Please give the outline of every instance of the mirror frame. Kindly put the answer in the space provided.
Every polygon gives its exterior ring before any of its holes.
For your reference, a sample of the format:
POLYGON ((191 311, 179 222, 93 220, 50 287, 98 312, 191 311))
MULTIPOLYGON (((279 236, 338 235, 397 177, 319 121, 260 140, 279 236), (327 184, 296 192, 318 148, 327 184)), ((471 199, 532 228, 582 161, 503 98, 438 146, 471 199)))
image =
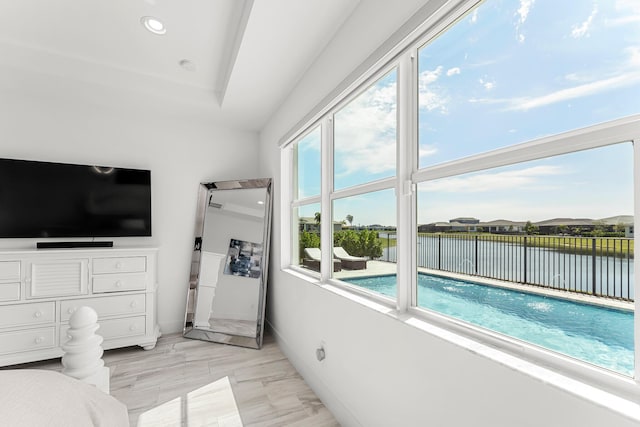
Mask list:
POLYGON ((184 323, 183 337, 257 349, 262 348, 264 329, 266 297, 268 273, 270 244, 272 208, 272 181, 269 177, 259 179, 235 180, 200 183, 198 194, 194 242, 184 323), (256 337, 250 337, 218 332, 212 330, 195 328, 189 320, 189 314, 190 291, 194 288, 194 302, 197 297, 200 269, 200 260, 206 213, 210 191, 215 190, 219 191, 245 189, 266 188, 264 228, 263 233, 263 251, 261 261, 262 270, 259 287, 260 291, 257 316, 256 337))

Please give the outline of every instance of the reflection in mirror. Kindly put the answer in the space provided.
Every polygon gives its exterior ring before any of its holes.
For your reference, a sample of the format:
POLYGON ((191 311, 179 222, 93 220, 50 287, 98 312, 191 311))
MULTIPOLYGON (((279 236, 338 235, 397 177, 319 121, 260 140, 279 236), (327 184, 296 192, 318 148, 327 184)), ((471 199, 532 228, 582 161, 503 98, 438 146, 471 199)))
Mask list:
POLYGON ((263 331, 271 213, 271 179, 266 179, 217 182, 201 184, 198 203, 198 210, 189 294, 183 336, 254 348, 261 348, 263 331))

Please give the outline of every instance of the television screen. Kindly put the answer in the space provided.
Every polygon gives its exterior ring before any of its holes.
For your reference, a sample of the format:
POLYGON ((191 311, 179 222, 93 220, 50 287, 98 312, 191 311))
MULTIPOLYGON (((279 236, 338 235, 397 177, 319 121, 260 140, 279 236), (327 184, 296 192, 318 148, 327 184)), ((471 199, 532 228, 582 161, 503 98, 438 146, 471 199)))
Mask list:
POLYGON ((6 159, 0 159, 0 238, 97 237, 151 236, 151 203, 150 170, 144 170, 6 159))

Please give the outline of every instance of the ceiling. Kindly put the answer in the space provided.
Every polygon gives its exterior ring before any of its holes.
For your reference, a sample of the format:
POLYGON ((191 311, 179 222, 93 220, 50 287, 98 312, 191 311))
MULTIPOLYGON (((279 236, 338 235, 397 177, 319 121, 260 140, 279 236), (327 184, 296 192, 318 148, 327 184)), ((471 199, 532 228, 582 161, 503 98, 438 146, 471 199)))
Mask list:
POLYGON ((265 211, 265 205, 267 193, 265 188, 242 188, 244 189, 222 190, 214 190, 210 192, 209 206, 213 209, 219 209, 227 212, 248 215, 252 217, 263 218, 265 211))
MULTIPOLYGON (((0 89, 33 89, 39 86, 23 75, 42 80, 40 90, 55 90, 41 86, 52 76, 63 82, 80 82, 113 90, 112 102, 128 103, 139 97, 152 97, 155 102, 170 102, 205 109, 212 119, 225 122, 237 128, 257 131, 261 129, 361 0, 34 0, 0 0, 0 69, 4 68, 0 89), (166 25, 166 35, 156 35, 147 31, 139 21, 145 16, 154 16, 166 25), (183 59, 191 62, 187 70, 179 64, 183 59)), ((66 89, 65 96, 73 96, 66 89)))

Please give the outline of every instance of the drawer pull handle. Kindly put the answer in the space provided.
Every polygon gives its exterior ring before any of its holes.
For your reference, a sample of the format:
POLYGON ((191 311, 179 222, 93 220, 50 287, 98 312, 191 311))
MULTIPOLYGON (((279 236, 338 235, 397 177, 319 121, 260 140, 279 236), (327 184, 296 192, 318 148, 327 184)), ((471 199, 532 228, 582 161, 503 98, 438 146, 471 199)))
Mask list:
POLYGON ((135 331, 137 328, 135 324, 134 324, 130 326, 129 329, 131 331, 135 331))
POLYGON ((121 280, 117 280, 119 281, 116 281, 115 285, 117 288, 121 288, 123 284, 121 280))
POLYGON ((72 307, 67 310, 68 314, 72 314, 74 313, 76 309, 75 307, 72 307))
POLYGON ((116 262, 115 267, 117 269, 121 269, 122 267, 122 263, 120 262, 116 262))
POLYGON ((132 301, 130 304, 131 309, 132 308, 135 308, 137 305, 136 301, 132 301))
POLYGON ((38 337, 34 340, 35 344, 40 344, 44 341, 44 337, 40 336, 41 337, 38 337))
POLYGON ((38 310, 38 312, 37 310, 34 314, 34 317, 39 318, 42 316, 42 312, 38 310))

